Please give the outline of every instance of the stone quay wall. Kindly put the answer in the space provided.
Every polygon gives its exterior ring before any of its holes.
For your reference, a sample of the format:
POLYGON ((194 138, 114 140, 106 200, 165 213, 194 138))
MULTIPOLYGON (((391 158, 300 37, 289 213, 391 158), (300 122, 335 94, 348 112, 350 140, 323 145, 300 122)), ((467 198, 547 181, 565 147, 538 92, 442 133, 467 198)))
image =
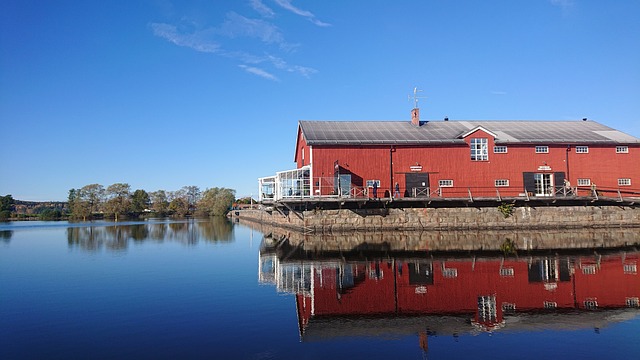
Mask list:
POLYGON ((600 252, 609 249, 640 246, 640 229, 631 227, 621 228, 594 228, 537 230, 533 229, 503 230, 459 230, 437 231, 398 231, 366 232, 360 231, 333 233, 310 234, 249 221, 240 222, 267 235, 266 242, 272 244, 286 238, 290 245, 301 250, 314 253, 323 252, 377 251, 396 252, 414 252, 418 251, 449 252, 487 251, 502 252, 502 246, 509 241, 517 252, 553 250, 578 251, 591 250, 600 252))
POLYGON ((308 233, 328 233, 359 231, 367 231, 480 230, 596 228, 636 227, 640 228, 640 207, 632 206, 522 206, 514 207, 512 213, 507 217, 500 211, 497 207, 435 208, 415 208, 317 210, 295 212, 255 210, 242 210, 232 211, 232 216, 244 220, 253 221, 272 226, 287 228, 308 233))

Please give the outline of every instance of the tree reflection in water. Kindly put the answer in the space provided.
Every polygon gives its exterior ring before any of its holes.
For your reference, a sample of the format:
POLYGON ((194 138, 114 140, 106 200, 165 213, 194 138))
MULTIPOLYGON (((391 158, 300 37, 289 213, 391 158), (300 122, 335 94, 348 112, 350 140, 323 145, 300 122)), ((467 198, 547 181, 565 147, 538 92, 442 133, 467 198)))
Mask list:
POLYGON ((146 240, 149 236, 149 231, 150 233, 148 226, 141 224, 139 225, 132 225, 131 228, 131 238, 136 241, 142 241, 146 240))
POLYGON ((201 235, 201 237, 205 240, 212 242, 230 242, 233 240, 232 231, 233 227, 232 223, 223 217, 213 217, 208 221, 199 223, 201 235))
MULTIPOLYGON (((209 219, 192 219, 185 221, 170 221, 160 222, 112 224, 93 226, 77 226, 67 228, 67 238, 69 247, 74 248, 76 247, 86 251, 98 251, 104 248, 111 251, 122 251, 127 249, 130 241, 142 242, 149 241, 154 241, 158 242, 171 241, 191 246, 196 244, 200 241, 217 242, 229 242, 233 241, 231 222, 222 217, 214 217, 209 219)), ((11 234, 6 235, 9 239, 11 234)))
POLYGON ((13 231, 11 230, 4 230, 0 231, 0 240, 1 240, 6 243, 9 243, 11 238, 13 235, 13 231))

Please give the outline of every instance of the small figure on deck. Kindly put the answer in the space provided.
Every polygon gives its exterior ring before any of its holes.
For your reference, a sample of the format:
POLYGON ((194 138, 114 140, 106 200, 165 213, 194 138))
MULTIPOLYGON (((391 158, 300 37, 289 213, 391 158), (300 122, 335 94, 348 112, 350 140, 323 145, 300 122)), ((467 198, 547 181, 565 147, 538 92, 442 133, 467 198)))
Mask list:
POLYGON ((400 192, 399 183, 397 182, 396 181, 395 186, 394 197, 397 198, 400 196, 400 192))
POLYGON ((373 181, 373 198, 376 199, 377 199, 377 192, 378 186, 377 181, 373 181))
POLYGON ((568 195, 572 195, 572 191, 570 181, 566 179, 564 179, 564 192, 565 196, 568 195))

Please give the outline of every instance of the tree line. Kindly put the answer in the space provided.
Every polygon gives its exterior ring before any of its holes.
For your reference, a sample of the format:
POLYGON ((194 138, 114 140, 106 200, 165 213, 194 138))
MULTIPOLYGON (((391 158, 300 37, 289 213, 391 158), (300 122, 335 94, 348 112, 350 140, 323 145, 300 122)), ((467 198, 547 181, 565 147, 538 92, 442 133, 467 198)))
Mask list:
POLYGON ((137 217, 145 213, 149 213, 159 216, 173 216, 177 217, 196 216, 224 216, 235 200, 235 190, 231 189, 214 187, 202 191, 196 186, 185 186, 176 191, 159 190, 151 192, 140 189, 133 191, 128 183, 116 183, 105 187, 99 184, 90 184, 77 189, 70 189, 68 199, 70 218, 78 220, 87 220, 100 216, 108 218, 112 218, 116 221, 123 217, 137 217))

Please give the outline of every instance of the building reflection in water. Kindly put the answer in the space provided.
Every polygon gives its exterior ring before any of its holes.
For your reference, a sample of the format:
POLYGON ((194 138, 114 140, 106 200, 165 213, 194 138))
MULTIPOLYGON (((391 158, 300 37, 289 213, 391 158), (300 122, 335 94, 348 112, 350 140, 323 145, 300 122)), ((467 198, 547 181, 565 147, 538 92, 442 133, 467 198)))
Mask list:
POLYGON ((307 251, 289 244, 286 238, 273 239, 266 236, 263 242, 259 259, 259 282, 275 285, 278 291, 295 294, 301 339, 305 341, 338 336, 391 336, 418 334, 421 347, 427 349, 429 336, 475 334, 482 332, 553 329, 602 328, 613 322, 639 316, 640 280, 637 270, 640 254, 635 248, 599 254, 588 250, 581 254, 498 256, 483 257, 480 252, 466 254, 414 252, 366 252, 350 253, 307 251))

